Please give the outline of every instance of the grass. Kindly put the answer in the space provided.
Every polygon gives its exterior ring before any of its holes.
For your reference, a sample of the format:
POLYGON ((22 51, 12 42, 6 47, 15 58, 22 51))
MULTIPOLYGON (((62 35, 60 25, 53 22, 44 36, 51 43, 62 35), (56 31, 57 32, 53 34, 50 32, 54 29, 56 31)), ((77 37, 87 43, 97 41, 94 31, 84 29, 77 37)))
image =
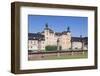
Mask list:
MULTIPOLYGON (((76 59, 87 58, 88 56, 86 51, 84 54, 76 55, 74 55, 62 56, 50 57, 46 58, 47 60, 51 60, 60 59, 76 59)), ((45 59, 44 57, 43 60, 45 60, 45 59)))

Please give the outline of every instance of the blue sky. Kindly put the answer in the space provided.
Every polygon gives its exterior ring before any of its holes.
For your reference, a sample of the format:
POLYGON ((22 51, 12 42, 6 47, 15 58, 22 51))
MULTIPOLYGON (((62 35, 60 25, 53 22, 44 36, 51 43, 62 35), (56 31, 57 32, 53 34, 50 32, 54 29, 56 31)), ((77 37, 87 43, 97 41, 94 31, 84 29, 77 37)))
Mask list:
POLYGON ((70 32, 71 30, 72 36, 76 37, 74 36, 79 37, 81 35, 85 37, 86 36, 88 36, 88 17, 83 17, 69 16, 54 16, 46 15, 48 16, 44 15, 28 15, 28 32, 30 33, 34 33, 43 31, 44 28, 46 23, 48 23, 49 27, 56 32, 59 32, 66 31, 68 26, 70 27, 70 32))

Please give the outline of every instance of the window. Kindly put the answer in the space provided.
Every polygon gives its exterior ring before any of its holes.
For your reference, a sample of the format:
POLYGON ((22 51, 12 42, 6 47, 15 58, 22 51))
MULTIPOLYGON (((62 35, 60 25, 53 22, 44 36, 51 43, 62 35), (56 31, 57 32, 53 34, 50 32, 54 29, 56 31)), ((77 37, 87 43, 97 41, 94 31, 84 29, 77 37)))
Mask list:
POLYGON ((32 38, 35 39, 35 37, 32 38))

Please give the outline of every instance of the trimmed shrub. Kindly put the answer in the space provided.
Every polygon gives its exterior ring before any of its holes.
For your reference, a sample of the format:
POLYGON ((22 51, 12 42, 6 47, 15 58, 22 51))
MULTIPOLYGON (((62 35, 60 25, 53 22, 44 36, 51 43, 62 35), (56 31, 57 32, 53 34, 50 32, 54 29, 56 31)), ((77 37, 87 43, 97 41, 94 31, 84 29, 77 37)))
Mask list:
POLYGON ((49 46, 51 45, 45 47, 46 51, 57 51, 57 46, 49 46))

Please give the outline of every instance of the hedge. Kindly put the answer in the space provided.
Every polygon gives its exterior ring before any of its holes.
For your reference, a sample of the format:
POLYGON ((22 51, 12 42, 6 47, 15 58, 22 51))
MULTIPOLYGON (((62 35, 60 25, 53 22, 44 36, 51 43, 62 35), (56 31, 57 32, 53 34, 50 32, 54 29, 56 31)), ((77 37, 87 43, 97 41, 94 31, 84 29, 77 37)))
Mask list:
MULTIPOLYGON (((46 46, 45 49, 47 51, 57 51, 57 46, 53 46, 49 45, 50 46, 46 46)), ((60 45, 60 49, 61 51, 61 47, 60 45)))

